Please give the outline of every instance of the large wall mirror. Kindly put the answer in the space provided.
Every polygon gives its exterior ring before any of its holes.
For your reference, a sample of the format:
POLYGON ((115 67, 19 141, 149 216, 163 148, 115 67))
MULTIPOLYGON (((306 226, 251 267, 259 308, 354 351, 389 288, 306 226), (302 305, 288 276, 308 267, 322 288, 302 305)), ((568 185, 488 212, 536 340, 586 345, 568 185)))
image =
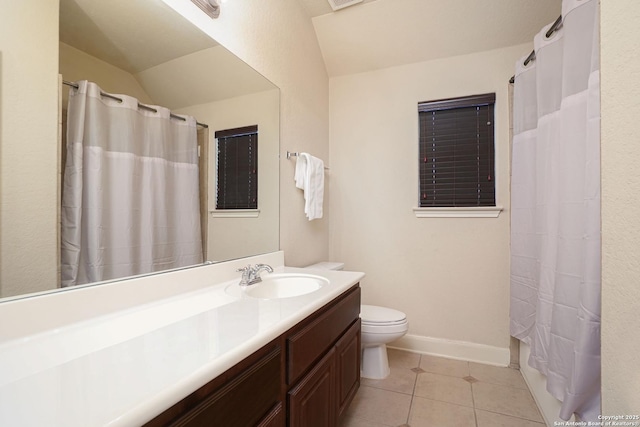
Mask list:
MULTIPOLYGON (((61 86, 63 124, 66 120, 69 92, 77 82, 85 80, 95 83, 107 94, 122 94, 136 98, 145 105, 166 107, 177 115, 189 115, 208 127, 198 126, 201 229, 204 262, 217 262, 274 251, 279 249, 279 112, 280 92, 277 87, 160 0, 128 0, 106 1, 84 0, 60 0, 60 16, 59 71, 64 82, 61 86), (217 132, 248 128, 257 129, 257 209, 216 209, 217 167, 217 132)), ((1 293, 6 286, 0 287, 0 297, 15 297, 20 286, 15 285, 11 293, 1 293)), ((44 289, 60 290, 60 277, 44 289)), ((61 149, 60 170, 67 161, 65 149, 61 149)))

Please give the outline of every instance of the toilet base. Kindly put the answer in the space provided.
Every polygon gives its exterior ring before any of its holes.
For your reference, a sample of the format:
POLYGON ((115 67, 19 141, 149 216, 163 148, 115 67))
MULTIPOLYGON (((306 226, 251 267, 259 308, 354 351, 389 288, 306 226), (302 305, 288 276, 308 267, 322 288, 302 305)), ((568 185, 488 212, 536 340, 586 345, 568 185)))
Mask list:
POLYGON ((371 379, 384 379, 390 374, 386 345, 384 344, 379 344, 381 345, 369 346, 362 348, 361 373, 361 377, 371 379))

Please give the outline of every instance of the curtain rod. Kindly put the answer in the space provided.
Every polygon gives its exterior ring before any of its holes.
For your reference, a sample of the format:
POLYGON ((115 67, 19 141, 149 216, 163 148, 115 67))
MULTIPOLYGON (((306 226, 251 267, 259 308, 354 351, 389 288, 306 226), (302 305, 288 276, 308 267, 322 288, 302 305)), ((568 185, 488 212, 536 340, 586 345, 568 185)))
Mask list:
MULTIPOLYGON (((562 16, 559 16, 549 29, 545 34, 545 37, 548 38, 555 32, 562 27, 562 16)), ((532 50, 531 52, 525 60, 524 65, 526 66, 532 61, 536 59, 535 50, 532 50)), ((512 84, 515 82, 515 75, 510 78, 509 83, 512 84)))
MULTIPOLYGON (((101 96, 106 97, 120 102, 124 101, 122 99, 110 94, 101 91, 100 94, 101 96)), ((149 106, 142 104, 138 102, 138 108, 143 109, 148 111, 157 112, 157 110, 149 106)), ((77 83, 70 82, 63 79, 63 84, 78 89, 79 87, 77 83)), ((186 121, 186 119, 180 116, 170 113, 170 117, 184 121, 186 121)), ((208 125, 196 121, 196 124, 205 128, 208 128, 208 125)))

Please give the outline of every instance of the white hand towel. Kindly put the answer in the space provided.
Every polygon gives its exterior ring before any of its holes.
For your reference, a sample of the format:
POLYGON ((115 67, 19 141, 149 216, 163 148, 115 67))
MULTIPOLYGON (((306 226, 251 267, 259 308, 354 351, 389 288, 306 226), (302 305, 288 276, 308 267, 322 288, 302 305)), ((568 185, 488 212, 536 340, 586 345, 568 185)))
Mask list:
POLYGON ((322 160, 306 153, 300 153, 297 157, 294 179, 295 179, 296 187, 304 191, 305 207, 305 213, 309 220, 322 218, 323 214, 324 176, 324 164, 322 160))

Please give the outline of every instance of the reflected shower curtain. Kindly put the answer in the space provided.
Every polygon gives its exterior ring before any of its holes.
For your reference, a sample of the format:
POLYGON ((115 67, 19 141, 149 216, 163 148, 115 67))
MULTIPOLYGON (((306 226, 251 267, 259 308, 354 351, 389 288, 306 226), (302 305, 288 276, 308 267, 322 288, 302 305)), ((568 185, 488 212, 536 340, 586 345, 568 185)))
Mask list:
POLYGON ((96 84, 80 80, 78 89, 71 89, 68 112, 67 143, 67 160, 64 172, 63 196, 61 218, 61 263, 62 287, 129 276, 202 263, 196 123, 194 117, 180 116, 186 120, 171 118, 169 109, 154 106, 155 112, 139 108, 137 99, 123 95, 116 95, 119 100, 104 96, 96 84))
POLYGON ((600 235, 600 114, 599 89, 599 12, 597 0, 564 0, 562 5, 563 27, 547 39, 545 35, 550 26, 545 27, 534 39, 535 60, 524 66, 524 58, 517 63, 514 91, 514 128, 512 162, 511 288, 510 327, 512 335, 531 345, 530 365, 547 376, 547 391, 563 403, 559 417, 567 421, 574 412, 584 421, 596 421, 600 411, 600 298, 601 276, 600 235))

